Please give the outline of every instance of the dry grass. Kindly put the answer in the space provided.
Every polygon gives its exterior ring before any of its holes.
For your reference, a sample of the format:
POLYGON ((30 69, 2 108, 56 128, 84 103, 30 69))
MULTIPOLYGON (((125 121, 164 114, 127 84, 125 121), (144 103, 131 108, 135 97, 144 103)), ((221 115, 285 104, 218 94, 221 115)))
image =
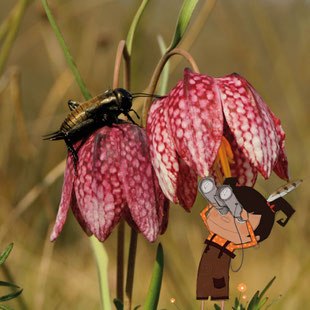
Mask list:
MULTIPOLYGON (((13 240, 15 247, 7 262, 16 283, 24 288, 23 297, 29 309, 99 309, 99 301, 96 268, 88 241, 71 214, 60 237, 55 244, 49 243, 48 236, 56 214, 62 186, 62 165, 54 169, 67 155, 64 143, 42 141, 40 136, 56 129, 67 112, 66 100, 71 99, 81 100, 82 96, 69 70, 53 33, 43 13, 40 1, 33 1, 27 10, 0 80, 0 240, 1 250, 13 240)), ((274 275, 278 277, 268 293, 270 297, 283 296, 273 309, 305 309, 310 307, 308 288, 310 277, 310 252, 308 247, 310 239, 309 211, 310 193, 308 189, 310 168, 309 83, 310 78, 309 53, 310 1, 267 0, 263 1, 231 0, 218 0, 211 15, 190 51, 199 65, 202 73, 219 76, 237 72, 246 77, 256 88, 282 122, 287 135, 287 150, 292 178, 303 178, 305 183, 287 198, 296 209, 296 213, 284 230, 277 224, 269 239, 262 243, 259 249, 246 250, 242 269, 237 274, 231 273, 231 297, 237 296, 236 284, 243 282, 248 286, 247 296, 252 296, 256 289, 261 289, 274 275)), ((78 0, 62 1, 49 1, 65 39, 86 83, 92 94, 97 94, 111 86, 115 51, 118 43, 125 35, 139 1, 78 0)), ((160 239, 164 247, 165 259, 164 279, 159 308, 174 309, 169 300, 174 296, 179 309, 199 309, 200 305, 195 299, 195 285, 196 273, 206 233, 198 214, 206 202, 199 198, 190 215, 176 206, 172 207, 168 231, 160 239)), ((133 90, 142 91, 147 85, 154 67, 159 58, 156 36, 160 32, 166 41, 170 40, 181 1, 173 0, 168 1, 158 0, 150 3, 139 27, 133 49, 133 90)), ((139 235, 138 252, 134 291, 134 304, 143 304, 155 255, 156 245, 148 243, 139 235)), ((110 257, 110 279, 112 296, 115 297, 115 260, 116 236, 114 232, 105 243, 110 257)), ((258 180, 257 188, 266 195, 283 183, 274 175, 269 181, 258 180)), ((171 74, 169 85, 173 86, 181 78, 183 67, 188 64, 181 62, 171 74)), ((2 0, 0 6, 0 23, 5 19, 13 5, 10 0, 2 0)), ((240 261, 241 253, 233 262, 235 269, 240 261)), ((18 310, 20 305, 12 303, 18 310)))

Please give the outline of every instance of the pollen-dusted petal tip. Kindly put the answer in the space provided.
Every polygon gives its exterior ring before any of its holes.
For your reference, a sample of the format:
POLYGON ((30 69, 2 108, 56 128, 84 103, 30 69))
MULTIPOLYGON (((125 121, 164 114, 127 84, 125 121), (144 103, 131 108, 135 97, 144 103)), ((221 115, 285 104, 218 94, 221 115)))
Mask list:
POLYGON ((55 241, 58 237, 61 232, 67 217, 67 215, 71 202, 72 197, 73 181, 73 164, 72 160, 71 155, 68 155, 67 160, 64 176, 64 181, 63 183, 61 199, 54 227, 50 237, 50 241, 55 241))

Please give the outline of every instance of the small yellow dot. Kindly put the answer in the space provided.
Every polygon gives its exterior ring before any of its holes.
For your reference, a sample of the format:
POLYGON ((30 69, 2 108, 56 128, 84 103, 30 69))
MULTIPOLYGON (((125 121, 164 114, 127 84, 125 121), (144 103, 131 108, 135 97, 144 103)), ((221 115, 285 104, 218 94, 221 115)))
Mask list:
POLYGON ((242 299, 245 300, 247 297, 247 295, 242 295, 242 299))

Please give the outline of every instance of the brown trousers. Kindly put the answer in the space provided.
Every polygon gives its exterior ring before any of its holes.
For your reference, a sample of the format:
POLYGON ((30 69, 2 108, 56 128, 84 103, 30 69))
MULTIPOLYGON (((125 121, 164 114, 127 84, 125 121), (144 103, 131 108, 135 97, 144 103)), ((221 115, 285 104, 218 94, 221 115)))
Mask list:
POLYGON ((229 270, 231 258, 235 258, 234 254, 225 248, 229 242, 228 242, 222 247, 208 239, 204 242, 208 245, 202 255, 199 266, 197 280, 196 299, 208 299, 210 295, 212 300, 218 300, 229 299, 229 270))

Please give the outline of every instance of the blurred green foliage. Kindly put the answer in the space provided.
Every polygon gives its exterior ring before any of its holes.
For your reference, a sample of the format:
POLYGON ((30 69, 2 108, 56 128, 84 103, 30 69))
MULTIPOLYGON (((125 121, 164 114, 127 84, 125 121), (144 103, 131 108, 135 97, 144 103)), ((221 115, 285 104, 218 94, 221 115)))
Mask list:
MULTIPOLYGON (((63 166, 56 166, 66 157, 66 146, 60 142, 42 142, 41 136, 56 129, 68 111, 66 102, 70 99, 82 100, 82 96, 47 20, 40 1, 32 1, 26 10, 0 80, 0 238, 2 246, 14 240, 15 250, 10 262, 14 267, 15 279, 26 288, 23 294, 29 309, 98 309, 100 301, 95 263, 86 237, 69 211, 68 220, 59 239, 53 245, 48 240, 58 207, 61 191, 63 166)), ((307 189, 310 171, 310 155, 309 94, 310 66, 307 60, 310 48, 310 2, 306 0, 238 0, 217 0, 209 18, 205 19, 196 41, 188 47, 185 35, 184 46, 194 57, 202 73, 219 77, 236 71, 251 82, 281 121, 286 133, 286 147, 292 179, 301 178, 305 181, 298 189, 287 196, 287 200, 295 207, 296 213, 285 228, 275 225, 270 237, 257 248, 246 250, 242 270, 230 274, 230 309, 234 304, 238 283, 245 282, 248 288, 247 296, 251 296, 275 274, 278 280, 269 289, 269 296, 283 296, 271 309, 305 309, 310 306, 308 287, 310 276, 310 252, 308 247, 310 239, 309 211, 310 193, 307 189)), ((95 95, 111 87, 115 53, 119 41, 125 38, 132 19, 141 1, 79 0, 50 0, 49 3, 71 53, 91 93, 95 95)), ((195 300, 196 274, 206 232, 199 215, 206 202, 199 196, 190 215, 177 206, 171 208, 168 231, 159 238, 165 250, 165 265, 159 309, 197 309, 201 303, 195 300), (176 304, 169 303, 172 296, 176 304)), ((149 3, 137 29, 132 51, 132 91, 144 91, 161 54, 157 42, 157 35, 161 34, 165 42, 170 42, 182 1, 176 0, 156 0, 149 3)), ((139 235, 137 263, 133 296, 133 305, 143 304, 150 281, 157 245, 148 243, 139 235)), ((115 295, 115 274, 116 232, 105 243, 110 259, 110 284, 113 297, 115 295)), ((283 182, 274 175, 270 180, 259 179, 256 188, 266 197, 283 182)), ((168 89, 174 86, 182 76, 182 72, 187 63, 172 59, 168 89)), ((17 1, 2 0, 0 4, 0 26, 4 22, 17 1)), ((199 1, 187 34, 192 33, 195 20, 203 10, 204 1, 199 1)), ((232 264, 238 265, 240 256, 236 251, 237 256, 232 264)))

